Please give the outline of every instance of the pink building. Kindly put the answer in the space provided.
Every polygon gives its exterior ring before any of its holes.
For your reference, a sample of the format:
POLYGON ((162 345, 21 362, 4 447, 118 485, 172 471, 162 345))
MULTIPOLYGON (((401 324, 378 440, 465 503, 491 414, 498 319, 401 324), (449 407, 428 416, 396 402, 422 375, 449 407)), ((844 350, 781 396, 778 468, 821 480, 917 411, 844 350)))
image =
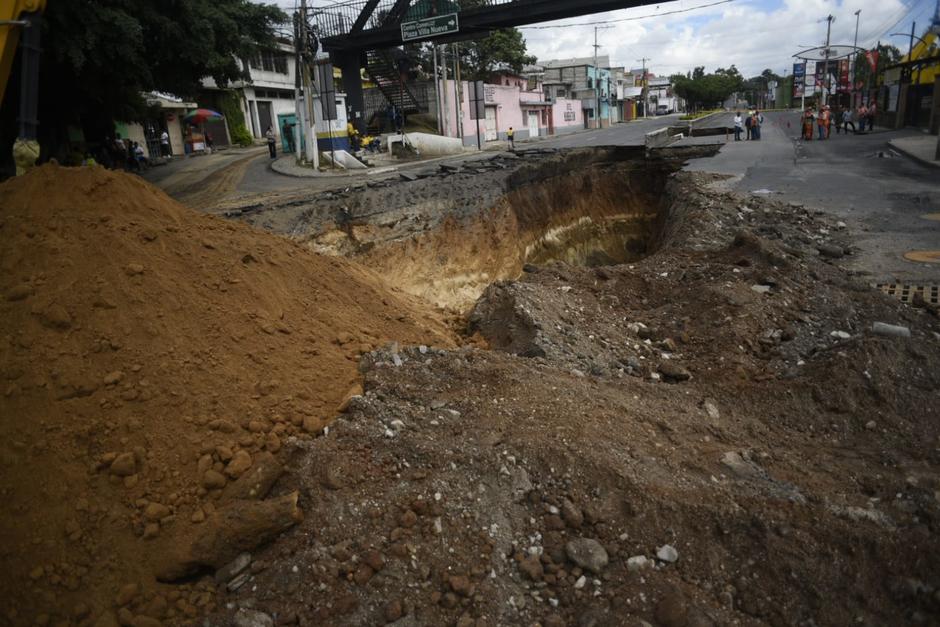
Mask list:
POLYGON ((585 128, 581 101, 558 98, 553 101, 546 101, 540 85, 536 90, 528 90, 526 78, 502 73, 484 85, 484 99, 485 119, 473 120, 470 116, 470 100, 472 85, 466 81, 461 81, 459 86, 460 120, 456 120, 457 108, 456 81, 446 80, 446 89, 441 95, 444 108, 445 136, 462 138, 465 146, 477 145, 478 127, 482 142, 506 140, 508 131, 511 127, 517 140, 540 136, 556 135, 585 128))

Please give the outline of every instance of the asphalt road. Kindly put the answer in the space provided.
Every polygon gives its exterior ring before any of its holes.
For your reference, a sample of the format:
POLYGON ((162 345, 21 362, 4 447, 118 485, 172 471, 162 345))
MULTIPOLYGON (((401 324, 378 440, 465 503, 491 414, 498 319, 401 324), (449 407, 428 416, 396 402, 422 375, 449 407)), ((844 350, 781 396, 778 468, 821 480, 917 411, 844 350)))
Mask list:
POLYGON ((728 142, 715 157, 691 161, 687 169, 728 174, 731 188, 744 193, 767 190, 780 200, 802 202, 807 206, 831 213, 846 223, 848 232, 855 238, 860 251, 846 261, 849 267, 870 277, 873 282, 940 282, 940 264, 913 263, 903 258, 904 253, 913 250, 940 250, 940 222, 921 217, 940 210, 940 169, 917 162, 892 150, 888 145, 889 139, 919 133, 915 130, 888 131, 876 129, 874 133, 859 135, 832 134, 829 140, 804 142, 799 139, 799 114, 795 112, 768 112, 765 117, 761 141, 728 142))
MULTIPOLYGON (((664 116, 658 116, 615 125, 608 128, 591 130, 558 136, 533 142, 539 146, 558 148, 567 148, 618 145, 644 145, 645 134, 658 129, 679 123, 678 114, 664 116)), ((520 147, 525 147, 528 143, 520 142, 520 147)))

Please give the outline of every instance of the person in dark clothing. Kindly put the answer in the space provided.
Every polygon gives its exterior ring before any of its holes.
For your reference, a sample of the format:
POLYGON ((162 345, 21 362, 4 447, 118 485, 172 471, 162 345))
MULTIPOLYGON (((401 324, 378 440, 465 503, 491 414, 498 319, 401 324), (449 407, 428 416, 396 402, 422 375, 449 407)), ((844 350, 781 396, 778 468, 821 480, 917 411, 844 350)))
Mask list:
POLYGON ((275 160, 277 156, 276 149, 276 134, 271 126, 269 126, 265 134, 267 139, 267 143, 269 150, 270 158, 275 160))

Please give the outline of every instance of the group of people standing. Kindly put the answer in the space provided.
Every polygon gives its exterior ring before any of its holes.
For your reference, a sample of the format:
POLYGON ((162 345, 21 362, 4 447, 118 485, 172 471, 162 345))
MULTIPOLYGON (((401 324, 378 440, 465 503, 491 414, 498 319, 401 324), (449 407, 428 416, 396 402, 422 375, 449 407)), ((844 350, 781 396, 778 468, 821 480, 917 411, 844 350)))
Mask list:
POLYGON ((742 132, 746 132, 746 140, 760 140, 761 136, 761 127, 764 121, 762 114, 757 110, 751 110, 744 117, 740 111, 735 111, 734 124, 735 141, 741 141, 741 136, 742 132))
POLYGON ((831 132, 831 126, 835 126, 837 134, 843 131, 848 134, 850 125, 853 133, 865 132, 866 126, 869 131, 873 129, 876 112, 876 104, 873 102, 868 105, 863 104, 856 108, 839 106, 834 113, 828 105, 822 106, 815 110, 811 107, 807 107, 802 117, 802 138, 807 141, 813 140, 813 127, 816 127, 818 140, 829 139, 831 132))

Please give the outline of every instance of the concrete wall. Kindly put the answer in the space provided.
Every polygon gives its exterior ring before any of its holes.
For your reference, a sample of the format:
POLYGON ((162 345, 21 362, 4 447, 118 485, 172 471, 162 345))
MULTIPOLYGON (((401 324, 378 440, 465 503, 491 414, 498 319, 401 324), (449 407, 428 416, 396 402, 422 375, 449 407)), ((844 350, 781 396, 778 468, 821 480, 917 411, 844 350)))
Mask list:
POLYGON ((580 100, 558 99, 553 103, 552 110, 553 126, 555 134, 561 134, 584 128, 584 121, 582 105, 580 100), (569 119, 565 120, 566 114, 569 119))

